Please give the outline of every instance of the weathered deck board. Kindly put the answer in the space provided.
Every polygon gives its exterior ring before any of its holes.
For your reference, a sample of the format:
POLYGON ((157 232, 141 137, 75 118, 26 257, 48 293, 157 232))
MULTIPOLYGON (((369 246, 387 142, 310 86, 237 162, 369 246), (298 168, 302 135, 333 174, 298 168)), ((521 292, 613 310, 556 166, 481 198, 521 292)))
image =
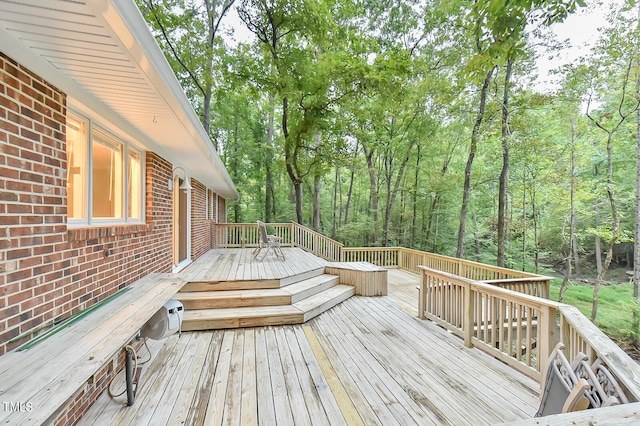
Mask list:
POLYGON ((251 249, 213 249, 195 261, 182 272, 187 281, 217 281, 224 280, 229 281, 250 279, 255 280, 279 279, 303 273, 326 266, 326 261, 298 248, 282 248, 287 260, 282 260, 270 255, 262 259, 253 259, 251 249))
MULTIPOLYGON (((143 375, 137 401, 133 407, 124 407, 104 394, 79 424, 128 425, 187 424, 191 425, 252 424, 304 425, 311 424, 441 424, 492 424, 531 418, 537 409, 539 384, 478 350, 466 348, 461 340, 432 323, 415 318, 418 277, 405 271, 389 270, 389 296, 369 298, 355 296, 303 325, 276 326, 186 333, 168 338, 161 347, 157 342, 151 346, 155 357, 143 375)), ((222 275, 236 279, 239 275, 239 265, 243 263, 242 278, 247 273, 273 278, 318 265, 317 261, 305 260, 306 252, 296 259, 298 249, 285 249, 289 266, 268 258, 261 264, 246 266, 247 253, 237 250, 223 250, 230 253, 212 253, 209 260, 216 268, 198 265, 197 279, 220 279, 222 275)))

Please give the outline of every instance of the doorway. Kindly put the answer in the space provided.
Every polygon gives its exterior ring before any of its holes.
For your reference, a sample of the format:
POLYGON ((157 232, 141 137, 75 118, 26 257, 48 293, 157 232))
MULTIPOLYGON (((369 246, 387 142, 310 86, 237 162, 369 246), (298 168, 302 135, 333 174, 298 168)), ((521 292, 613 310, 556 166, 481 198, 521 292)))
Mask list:
POLYGON ((190 202, 189 191, 181 187, 185 181, 177 176, 174 181, 174 190, 173 194, 174 206, 174 243, 173 256, 174 270, 180 270, 190 262, 190 202))

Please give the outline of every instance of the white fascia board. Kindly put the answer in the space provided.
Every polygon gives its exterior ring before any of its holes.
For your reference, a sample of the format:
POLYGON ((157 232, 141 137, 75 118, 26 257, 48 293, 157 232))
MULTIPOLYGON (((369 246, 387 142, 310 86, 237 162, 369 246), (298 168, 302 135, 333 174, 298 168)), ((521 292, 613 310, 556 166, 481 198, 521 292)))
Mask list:
MULTIPOLYGON (((93 0, 92 3, 96 4, 95 12, 101 12, 105 23, 109 26, 122 42, 124 48, 126 48, 182 123, 203 156, 209 160, 214 168, 225 182, 216 182, 216 187, 222 186, 223 190, 218 192, 226 198, 238 199, 239 195, 232 180, 194 110, 191 105, 168 62, 147 25, 139 9, 133 1, 93 0)), ((200 176, 196 172, 194 177, 206 185, 210 185, 210 177, 200 176)))

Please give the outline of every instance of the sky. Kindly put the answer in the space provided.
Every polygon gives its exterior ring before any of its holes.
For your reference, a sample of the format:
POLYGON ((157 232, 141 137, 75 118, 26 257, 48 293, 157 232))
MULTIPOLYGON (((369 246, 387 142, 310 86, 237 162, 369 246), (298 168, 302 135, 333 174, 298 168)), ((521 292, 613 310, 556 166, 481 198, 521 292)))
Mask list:
POLYGON ((598 29, 606 25, 606 15, 609 9, 609 5, 620 0, 603 0, 603 5, 599 5, 592 1, 587 8, 581 8, 575 13, 571 15, 562 23, 554 24, 550 29, 555 33, 559 40, 563 40, 568 39, 569 43, 568 49, 564 49, 554 58, 549 60, 548 55, 543 54, 539 54, 536 63, 539 73, 539 80, 538 84, 544 89, 553 89, 559 77, 550 74, 549 72, 554 69, 578 59, 579 57, 587 55, 597 40, 599 33, 598 29))

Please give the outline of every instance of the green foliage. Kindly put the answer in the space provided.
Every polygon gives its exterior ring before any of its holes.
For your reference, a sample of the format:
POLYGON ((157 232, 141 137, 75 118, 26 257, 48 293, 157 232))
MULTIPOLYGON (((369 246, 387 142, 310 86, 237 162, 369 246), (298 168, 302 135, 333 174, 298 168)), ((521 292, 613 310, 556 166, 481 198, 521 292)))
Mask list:
MULTIPOLYGON (((295 185, 299 184, 301 221, 311 225, 316 202, 320 211, 320 231, 350 246, 397 245, 455 255, 468 144, 476 119, 478 92, 488 70, 498 65, 490 82, 484 121, 479 129, 478 146, 471 172, 471 189, 465 245, 468 258, 492 264, 496 257, 498 179, 502 159, 500 123, 505 60, 517 58, 511 90, 510 131, 511 168, 509 172, 507 261, 510 267, 534 271, 543 262, 561 262, 566 256, 569 239, 569 201, 571 194, 571 152, 576 153, 574 202, 581 259, 593 259, 596 234, 605 239, 611 234, 610 211, 606 199, 606 140, 583 114, 588 100, 593 114, 606 125, 615 122, 621 91, 621 79, 628 70, 636 79, 638 35, 636 6, 630 2, 612 10, 611 21, 594 51, 557 71, 561 79, 558 90, 542 92, 530 83, 535 80, 533 35, 585 5, 580 0, 480 0, 472 2, 457 0, 349 0, 345 1, 267 0, 208 2, 201 0, 137 0, 194 107, 209 123, 209 132, 243 198, 229 207, 229 220, 249 222, 268 217, 273 223, 297 220, 295 185), (230 43, 225 6, 236 9, 245 27, 257 35, 245 43, 230 43), (208 37, 211 22, 222 22, 213 40, 208 37)), ((637 127, 632 119, 621 125, 613 142, 613 184, 621 217, 622 241, 628 240, 635 225, 635 155, 637 127)), ((634 98, 629 96, 621 106, 626 113, 634 109, 634 98)), ((549 38, 535 43, 553 43, 549 38)))
MULTIPOLYGON (((613 338, 625 339, 638 338, 638 329, 633 324, 633 312, 638 310, 638 303, 633 301, 633 283, 603 286, 599 294, 599 300, 598 317, 596 325, 613 338)), ((565 294, 564 302, 577 307, 586 317, 590 317, 593 297, 593 286, 570 283, 565 294)), ((551 300, 558 300, 559 291, 561 280, 553 280, 551 288, 551 300)))

